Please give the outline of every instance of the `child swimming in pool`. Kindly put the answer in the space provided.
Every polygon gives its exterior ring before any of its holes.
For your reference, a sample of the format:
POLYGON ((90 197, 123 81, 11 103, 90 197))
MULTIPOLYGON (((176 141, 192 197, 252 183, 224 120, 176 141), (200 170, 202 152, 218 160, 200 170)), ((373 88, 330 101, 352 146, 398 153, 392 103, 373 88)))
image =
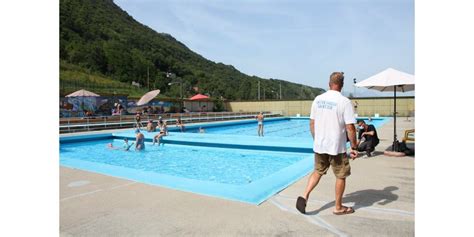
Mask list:
POLYGON ((128 144, 128 138, 124 138, 124 141, 123 148, 125 151, 129 151, 129 150, 134 144, 134 142, 133 142, 130 144, 128 144))
POLYGON ((116 147, 114 147, 112 143, 110 143, 106 146, 109 148, 115 150, 120 150, 129 151, 129 149, 134 145, 133 141, 131 144, 128 144, 128 138, 124 138, 124 143, 122 148, 116 147))

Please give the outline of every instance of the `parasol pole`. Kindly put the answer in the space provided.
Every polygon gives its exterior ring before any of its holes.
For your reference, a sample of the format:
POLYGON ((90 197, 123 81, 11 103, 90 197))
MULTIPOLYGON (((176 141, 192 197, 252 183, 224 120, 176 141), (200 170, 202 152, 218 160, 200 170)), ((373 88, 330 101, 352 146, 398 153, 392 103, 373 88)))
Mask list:
POLYGON ((394 139, 392 147, 392 151, 395 151, 395 147, 397 139, 396 128, 396 86, 394 86, 394 139))

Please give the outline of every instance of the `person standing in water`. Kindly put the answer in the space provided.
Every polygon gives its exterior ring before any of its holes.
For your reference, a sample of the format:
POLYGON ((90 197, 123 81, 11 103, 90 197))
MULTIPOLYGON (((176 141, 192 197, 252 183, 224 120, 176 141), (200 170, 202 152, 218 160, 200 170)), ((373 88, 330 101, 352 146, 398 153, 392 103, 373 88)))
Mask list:
POLYGON ((136 133, 135 150, 140 151, 145 149, 145 138, 143 134, 141 133, 139 129, 136 129, 135 132, 136 133))
POLYGON ((153 140, 153 144, 152 145, 156 144, 157 142, 159 147, 162 137, 167 136, 168 134, 167 122, 165 120, 162 125, 161 127, 160 125, 160 133, 154 136, 153 140))
POLYGON ((181 132, 185 132, 185 128, 184 124, 181 119, 182 118, 178 118, 176 122, 176 126, 179 127, 181 132))
POLYGON ((258 136, 262 136, 263 138, 264 134, 264 129, 263 125, 264 117, 261 111, 257 116, 256 119, 258 122, 258 136))
POLYGON ((135 118, 135 127, 136 125, 137 129, 139 129, 144 126, 143 125, 141 122, 141 116, 139 112, 137 112, 135 118))

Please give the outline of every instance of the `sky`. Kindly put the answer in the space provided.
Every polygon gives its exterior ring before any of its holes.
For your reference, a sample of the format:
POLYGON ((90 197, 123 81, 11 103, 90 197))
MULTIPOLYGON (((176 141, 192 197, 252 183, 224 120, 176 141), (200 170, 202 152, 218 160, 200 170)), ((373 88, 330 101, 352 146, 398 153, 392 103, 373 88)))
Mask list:
MULTIPOLYGON (((390 67, 414 75, 414 0, 234 0, 115 0, 114 2, 135 19, 158 32, 168 33, 195 52, 212 61, 232 65, 243 73, 264 78, 274 78, 327 89, 329 76, 333 71, 343 71, 345 76, 345 86, 342 91, 347 95, 354 92, 356 96, 394 96, 388 92, 383 93, 352 86, 354 77, 359 82, 390 67)), ((400 95, 414 95, 414 92, 408 92, 400 95)))

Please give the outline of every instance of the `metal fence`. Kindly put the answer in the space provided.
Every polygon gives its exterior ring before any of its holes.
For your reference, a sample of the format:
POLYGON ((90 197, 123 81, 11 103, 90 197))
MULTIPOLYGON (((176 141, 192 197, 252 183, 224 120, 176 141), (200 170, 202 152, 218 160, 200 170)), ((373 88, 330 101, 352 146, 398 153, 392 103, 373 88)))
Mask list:
MULTIPOLYGON (((66 133, 86 131, 126 128, 131 128, 136 126, 135 115, 116 115, 112 116, 103 116, 81 117, 76 117, 60 118, 59 129, 60 127, 60 133, 66 133)), ((168 125, 176 124, 177 119, 181 118, 182 122, 187 123, 193 123, 215 121, 231 120, 255 118, 258 112, 195 112, 191 113, 175 113, 153 114, 142 115, 141 118, 142 124, 146 126, 146 123, 150 120, 156 121, 161 117, 162 121, 167 121, 168 125)), ((282 116, 281 114, 268 112, 262 113, 267 117, 275 117, 282 116)))

